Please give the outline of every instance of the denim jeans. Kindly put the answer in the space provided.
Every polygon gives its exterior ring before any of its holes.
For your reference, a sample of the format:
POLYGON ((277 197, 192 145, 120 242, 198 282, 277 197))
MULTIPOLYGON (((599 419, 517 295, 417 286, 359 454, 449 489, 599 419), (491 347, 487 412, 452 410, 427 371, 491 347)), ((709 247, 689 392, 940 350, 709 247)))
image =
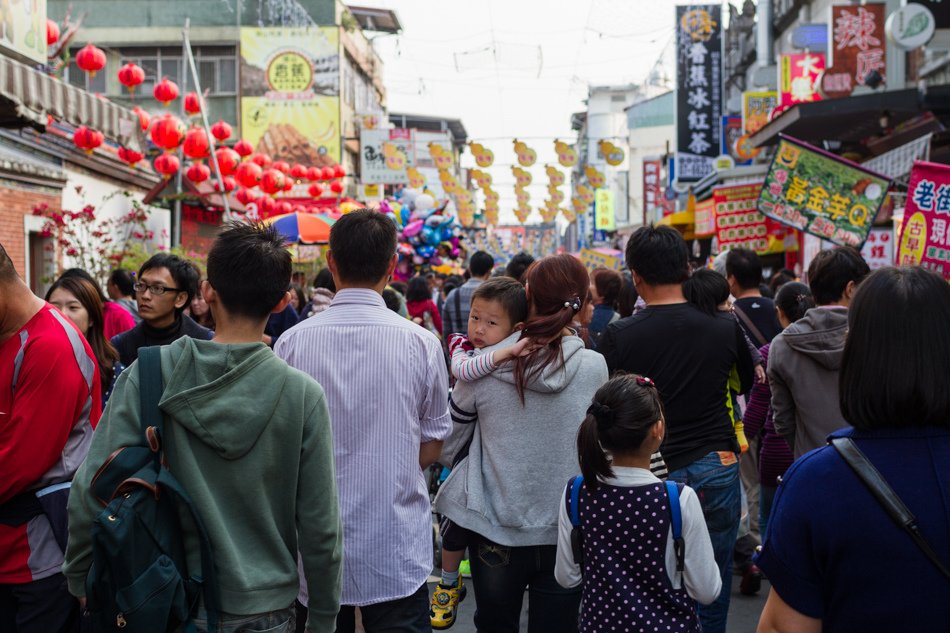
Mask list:
POLYGON ((581 588, 565 589, 558 584, 553 574, 556 558, 556 545, 513 547, 499 545, 474 534, 474 539, 470 547, 472 582, 476 600, 475 627, 481 633, 518 633, 525 588, 529 589, 528 622, 528 633, 577 633, 581 588))
POLYGON ((198 616, 194 620, 198 633, 295 633, 296 627, 296 608, 292 605, 286 608, 266 613, 247 615, 220 614, 217 627, 213 632, 208 629, 208 623, 203 609, 199 609, 198 616))
MULTIPOLYGON (((429 615, 429 599, 428 586, 424 583, 417 591, 407 597, 391 601, 359 607, 363 626, 366 633, 431 633, 431 625, 429 615)), ((337 618, 336 633, 354 633, 356 629, 355 620, 355 606, 342 606, 337 618)))
POLYGON ((698 605, 698 610, 704 633, 725 633, 731 592, 732 558, 741 514, 741 499, 738 461, 733 453, 726 452, 720 453, 712 452, 685 467, 669 473, 669 479, 689 485, 697 493, 705 518, 716 560, 722 579, 722 590, 717 600, 709 606, 698 605))
POLYGON ((762 534, 763 544, 765 539, 768 524, 774 499, 777 491, 777 486, 772 486, 760 485, 760 517, 759 521, 762 534))

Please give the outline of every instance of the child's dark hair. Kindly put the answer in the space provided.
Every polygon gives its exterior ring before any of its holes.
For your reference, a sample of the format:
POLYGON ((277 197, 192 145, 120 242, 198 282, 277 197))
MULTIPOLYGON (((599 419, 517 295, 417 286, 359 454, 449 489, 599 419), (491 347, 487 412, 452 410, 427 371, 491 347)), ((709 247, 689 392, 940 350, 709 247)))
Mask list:
POLYGON ((664 417, 662 404, 656 387, 649 378, 633 374, 622 374, 614 377, 598 389, 578 432, 577 445, 579 463, 587 489, 596 490, 599 480, 612 477, 614 473, 605 451, 613 453, 627 453, 637 451, 642 445, 654 423, 664 417))
POLYGON ((407 289, 404 295, 407 301, 414 302, 430 300, 431 296, 426 279, 421 276, 417 275, 409 279, 407 289))
POLYGON ((790 322, 794 322, 804 317, 806 311, 816 306, 815 300, 809 287, 803 283, 797 282, 788 282, 780 287, 775 298, 775 305, 780 308, 785 316, 790 322))
POLYGON ((695 271, 683 284, 684 295, 688 302, 701 311, 714 316, 718 312, 719 306, 727 300, 730 294, 729 285, 726 279, 720 274, 710 269, 703 268, 695 271))
POLYGON ((501 304, 512 324, 526 321, 528 312, 526 295, 524 287, 519 281, 510 277, 496 277, 488 280, 479 285, 473 292, 472 300, 479 299, 487 301, 495 301, 501 304))

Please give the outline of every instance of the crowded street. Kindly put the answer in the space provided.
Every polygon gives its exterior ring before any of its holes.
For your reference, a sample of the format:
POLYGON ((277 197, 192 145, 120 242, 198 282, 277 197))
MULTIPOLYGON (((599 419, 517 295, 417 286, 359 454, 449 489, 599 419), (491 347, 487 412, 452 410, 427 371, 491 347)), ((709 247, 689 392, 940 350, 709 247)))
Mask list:
POLYGON ((943 0, 576 0, 369 0, 16 0, 0 4, 0 633, 949 633, 950 627, 950 7, 943 0))

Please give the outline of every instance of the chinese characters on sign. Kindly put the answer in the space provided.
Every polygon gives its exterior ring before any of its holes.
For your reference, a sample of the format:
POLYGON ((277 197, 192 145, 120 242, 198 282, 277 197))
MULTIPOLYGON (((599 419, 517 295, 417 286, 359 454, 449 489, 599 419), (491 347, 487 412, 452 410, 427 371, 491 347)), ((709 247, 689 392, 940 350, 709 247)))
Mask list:
POLYGON ((715 234, 714 201, 711 197, 696 203, 695 209, 694 232, 697 237, 706 237, 715 234))
POLYGON ((881 3, 871 3, 860 6, 847 5, 843 6, 835 5, 831 7, 831 21, 829 27, 831 31, 828 62, 828 67, 822 75, 821 90, 825 97, 842 97, 850 95, 856 86, 865 85, 869 73, 876 70, 883 79, 885 72, 885 5, 881 3))
POLYGON ((676 7, 677 91, 676 101, 677 145, 677 181, 688 182, 699 180, 712 170, 712 160, 720 153, 720 122, 722 103, 721 5, 687 5, 676 7))
POLYGON ((916 161, 912 170, 910 179, 898 254, 898 265, 920 265, 943 275, 945 279, 950 280, 950 241, 948 233, 948 223, 950 219, 950 166, 922 161, 916 161))
POLYGON ((873 228, 869 234, 867 239, 861 251, 862 256, 868 264, 872 271, 881 268, 893 265, 894 259, 894 241, 892 238, 892 230, 889 228, 873 228))
POLYGON ((716 236, 720 250, 727 250, 733 248, 745 248, 753 250, 759 254, 765 254, 784 251, 785 226, 762 215, 757 208, 762 182, 748 184, 727 186, 714 188, 712 199, 714 203, 716 236))
POLYGON ((771 112, 778 104, 778 93, 774 91, 750 91, 742 93, 742 114, 743 130, 745 134, 753 134, 763 127, 768 123, 771 112))
POLYGON ((615 230, 614 198, 614 194, 612 190, 605 188, 600 188, 595 191, 595 229, 602 231, 611 231, 615 230))
POLYGON ((779 87, 780 107, 788 107, 800 103, 821 100, 817 84, 820 77, 825 68, 825 55, 820 53, 806 52, 779 56, 779 87))
POLYGON ((851 162, 794 139, 782 136, 759 197, 757 207, 765 215, 787 225, 840 245, 861 247, 885 198, 890 180, 851 162))
POLYGON ((661 179, 661 173, 662 161, 659 159, 643 159, 643 197, 644 223, 649 223, 659 219, 656 215, 657 208, 661 205, 663 194, 663 187, 661 179))

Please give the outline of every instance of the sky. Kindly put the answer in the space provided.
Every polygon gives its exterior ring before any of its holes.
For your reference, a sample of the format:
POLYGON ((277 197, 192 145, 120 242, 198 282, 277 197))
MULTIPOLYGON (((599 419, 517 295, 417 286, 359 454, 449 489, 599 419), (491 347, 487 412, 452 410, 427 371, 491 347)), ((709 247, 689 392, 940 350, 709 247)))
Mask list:
MULTIPOLYGON (((542 204, 544 179, 544 163, 556 162, 553 139, 574 140, 570 122, 571 113, 585 110, 588 85, 643 83, 673 38, 674 0, 374 0, 371 5, 395 10, 404 30, 399 35, 369 34, 384 64, 383 73, 389 111, 460 118, 471 140, 486 144, 495 153, 494 186, 501 196, 502 221, 514 219, 506 210, 512 206, 514 178, 508 167, 515 162, 512 138, 523 140, 538 153, 538 163, 531 169, 534 177, 531 205, 536 207, 542 204)), ((462 166, 474 167, 470 152, 464 153, 462 166)), ((674 68, 665 68, 672 81, 674 68)))

